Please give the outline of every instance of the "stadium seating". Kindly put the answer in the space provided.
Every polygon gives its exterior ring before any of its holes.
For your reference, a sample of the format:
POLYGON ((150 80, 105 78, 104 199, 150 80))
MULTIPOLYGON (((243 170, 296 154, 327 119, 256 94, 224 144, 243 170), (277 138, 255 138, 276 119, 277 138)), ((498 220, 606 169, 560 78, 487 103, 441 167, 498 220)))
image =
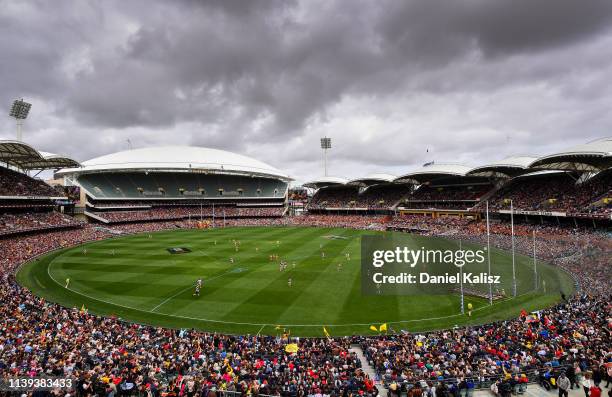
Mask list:
POLYGON ((176 219, 189 219, 210 218, 214 215, 219 218, 248 217, 278 217, 283 215, 284 207, 251 207, 219 206, 213 207, 208 205, 203 207, 197 206, 193 206, 157 207, 145 210, 106 211, 93 213, 89 212, 87 214, 93 214, 111 223, 122 222, 145 221, 152 221, 176 219))
POLYGON ((456 185, 438 186, 422 185, 409 197, 404 202, 409 206, 418 203, 441 203, 456 202, 455 205, 459 207, 468 207, 472 206, 484 195, 494 187, 486 183, 476 185, 456 185))
MULTIPOLYGON (((114 225, 115 230, 87 226, 78 230, 44 232, 34 235, 0 239, 0 324, 0 377, 50 375, 75 377, 79 395, 108 394, 116 390, 119 395, 217 395, 219 389, 241 395, 376 395, 373 380, 359 368, 363 365, 349 348, 359 344, 384 384, 389 386, 391 397, 404 392, 417 397, 435 390, 436 395, 450 395, 452 390, 486 387, 496 382, 511 384, 524 373, 530 381, 538 381, 537 369, 541 373, 548 368, 563 371, 574 365, 605 379, 605 363, 609 349, 609 282, 611 269, 607 260, 608 237, 590 231, 526 225, 518 228, 517 250, 528 254, 531 248, 530 234, 536 228, 542 242, 537 245, 538 256, 570 271, 590 294, 573 297, 528 319, 524 316, 497 323, 438 331, 411 333, 393 329, 389 335, 366 337, 293 339, 299 349, 297 354, 285 353, 286 338, 211 334, 190 329, 176 330, 127 323, 114 317, 103 318, 75 308, 65 308, 37 297, 16 282, 14 273, 20 263, 42 253, 88 241, 109 238, 116 232, 139 232, 181 227, 195 227, 191 221, 114 225)), ((232 219, 237 224, 259 224, 342 225, 384 228, 392 223, 417 224, 427 233, 483 243, 483 223, 477 221, 407 217, 388 220, 383 217, 315 215, 284 218, 232 219)), ((508 224, 495 225, 495 246, 505 247, 508 242, 508 224)))
POLYGON ((71 217, 52 211, 48 212, 36 212, 14 213, 0 213, 0 235, 3 236, 14 234, 37 231, 48 229, 52 229, 69 228, 81 226, 83 224, 71 217))
POLYGON ((516 178, 495 194, 491 201, 490 207, 495 210, 510 209, 510 199, 516 210, 535 211, 558 211, 572 214, 589 213, 610 213, 612 206, 612 189, 612 172, 608 171, 596 176, 581 184, 577 184, 577 175, 566 173, 557 173, 523 177, 516 178))
POLYGON ((361 190, 356 186, 350 185, 332 186, 319 189, 312 198, 307 208, 311 210, 338 210, 342 209, 359 210, 388 210, 397 207, 405 209, 430 210, 465 210, 484 211, 484 199, 489 199, 489 207, 491 211, 509 210, 511 200, 516 211, 558 212, 569 216, 605 218, 612 214, 612 171, 608 170, 600 173, 580 184, 580 174, 554 172, 518 177, 501 184, 499 189, 488 183, 444 185, 436 185, 422 184, 413 190, 411 185, 394 184, 376 185, 361 190))
POLYGON ((348 207, 350 202, 356 199, 358 192, 358 187, 354 186, 345 186, 335 187, 320 188, 312 198, 308 206, 309 209, 332 208, 343 208, 348 207))
POLYGON ((123 173, 98 173, 79 175, 78 182, 96 198, 123 198, 138 199, 148 198, 152 199, 167 198, 217 198, 224 197, 236 199, 241 198, 283 198, 287 188, 287 183, 275 179, 255 178, 233 175, 221 175, 197 173, 182 173, 127 172, 123 173))
POLYGON ((331 187, 320 189, 313 197, 308 207, 310 209, 341 208, 376 209, 389 209, 410 192, 412 188, 410 185, 385 184, 381 185, 374 185, 361 190, 356 186, 349 186, 331 187))
POLYGON ((407 185, 388 184, 384 185, 374 185, 369 187, 356 197, 353 206, 361 208, 363 207, 371 209, 389 209, 399 202, 398 201, 411 192, 413 186, 407 185))
POLYGON ((55 189, 44 182, 30 177, 25 174, 2 167, 0 167, 0 196, 16 196, 39 197, 55 197, 64 196, 55 189))

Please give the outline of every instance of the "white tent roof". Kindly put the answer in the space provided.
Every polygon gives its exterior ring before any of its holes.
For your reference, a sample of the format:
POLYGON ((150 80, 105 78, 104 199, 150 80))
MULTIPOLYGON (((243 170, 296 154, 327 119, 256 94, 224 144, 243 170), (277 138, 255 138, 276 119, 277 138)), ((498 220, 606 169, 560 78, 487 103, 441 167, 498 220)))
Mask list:
POLYGON ((430 177, 457 176, 465 176, 470 169, 471 168, 464 165, 449 163, 435 163, 433 164, 426 165, 415 171, 403 175, 396 178, 396 181, 416 180, 429 179, 430 177))
POLYGON ((216 149, 190 146, 163 146, 122 151, 102 156, 83 162, 81 168, 65 169, 61 170, 58 174, 79 173, 87 173, 107 171, 152 170, 188 170, 192 169, 199 170, 245 174, 278 178, 285 180, 292 180, 288 175, 269 165, 253 158, 230 152, 216 149))
POLYGON ((528 168, 531 163, 536 160, 536 157, 524 156, 519 156, 515 157, 510 157, 494 162, 473 168, 466 175, 483 176, 493 176, 499 174, 510 176, 516 175, 521 173, 528 168))
POLYGON ((322 187, 336 185, 345 185, 348 181, 347 179, 338 177, 329 176, 325 176, 302 184, 302 186, 309 188, 317 189, 322 187))
POLYGON ((599 139, 585 144, 581 144, 570 148, 560 152, 539 158, 540 159, 557 156, 578 154, 581 155, 612 155, 612 137, 607 137, 605 138, 599 139))
POLYGON ((390 174, 380 173, 374 173, 376 174, 371 174, 361 178, 352 179, 346 183, 353 184, 362 184, 364 185, 373 184, 369 182, 380 183, 391 183, 398 177, 390 174))
POLYGON ((39 151, 27 144, 23 142, 11 140, 0 140, 0 162, 5 162, 13 166, 23 169, 36 169, 34 170, 55 169, 65 167, 73 167, 80 166, 78 162, 68 157, 51 153, 39 151))
POLYGON ((575 146, 560 152, 538 158, 530 164, 530 168, 537 168, 585 171, 596 171, 608 167, 612 161, 612 137, 608 137, 575 146))

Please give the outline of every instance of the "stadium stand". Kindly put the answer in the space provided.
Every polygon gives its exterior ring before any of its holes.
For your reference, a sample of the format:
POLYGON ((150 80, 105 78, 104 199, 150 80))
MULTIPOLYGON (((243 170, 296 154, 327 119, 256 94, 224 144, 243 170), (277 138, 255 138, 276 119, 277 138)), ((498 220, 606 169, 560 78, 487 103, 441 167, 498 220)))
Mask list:
POLYGON ((408 185, 394 184, 384 184, 380 185, 373 185, 368 187, 356 197, 352 205, 359 208, 378 209, 388 209, 392 208, 404 197, 412 191, 412 186, 408 185))
POLYGON ((466 210, 478 204, 481 197, 491 190, 493 186, 486 183, 467 185, 462 183, 453 185, 436 185, 424 184, 419 186, 414 193, 403 200, 401 206, 407 208, 440 208, 466 210))
POLYGON ((318 190, 316 194, 313 197, 309 205, 308 209, 344 208, 348 208, 352 202, 354 204, 358 194, 358 188, 355 186, 330 186, 318 190))
POLYGON ((214 215, 219 218, 250 217, 275 217, 282 216, 284 211, 284 207, 254 207, 221 206, 213 207, 208 205, 205 207, 194 206, 184 207, 179 206, 171 207, 157 207, 146 210, 136 210, 112 211, 96 212, 95 215, 105 221, 112 223, 123 222, 169 220, 210 218, 214 215))
MULTIPOLYGON (((241 175, 183 172, 194 165, 181 159, 181 172, 150 171, 151 152, 145 153, 148 166, 132 165, 142 154, 132 151, 84 166, 87 173, 79 174, 74 167, 64 173, 71 183, 80 184, 88 195, 88 211, 112 223, 103 227, 85 224, 52 210, 57 205, 45 200, 3 200, 0 218, 0 370, 0 377, 53 375, 77 378, 77 395, 215 396, 326 396, 377 395, 376 380, 367 375, 350 346, 359 345, 392 397, 469 395, 474 388, 490 388, 498 395, 521 394, 525 381, 544 383, 564 371, 577 386, 589 376, 600 383, 609 378, 606 370, 612 360, 610 287, 612 246, 607 230, 550 222, 514 224, 514 242, 511 228, 502 215, 490 225, 492 245, 507 250, 513 243, 519 253, 531 256, 535 231, 537 257, 570 272, 578 284, 580 293, 529 318, 525 316, 489 324, 418 333, 390 328, 390 334, 373 337, 319 338, 290 339, 299 346, 299 354, 285 353, 286 337, 212 334, 191 329, 178 330, 128 323, 114 317, 101 317, 76 308, 66 308, 36 296, 15 281, 15 272, 22 263, 55 249, 113 237, 118 233, 138 233, 198 226, 192 216, 212 216, 212 205, 198 205, 218 194, 215 211, 222 210, 228 219, 214 219, 215 226, 264 226, 285 225, 403 231, 485 244, 487 225, 476 217, 403 215, 390 211, 396 202, 412 206, 426 205, 475 213, 482 210, 484 200, 488 199, 492 211, 506 212, 508 198, 520 211, 561 211, 567 216, 605 216, 610 223, 610 153, 608 140, 540 158, 508 161, 475 171, 462 166, 435 164, 395 179, 384 177, 369 182, 324 178, 304 185, 317 190, 308 207, 317 214, 283 216, 288 177, 266 167, 247 161, 233 171, 241 175), (334 206, 386 209, 378 216, 329 214, 320 210, 334 206), (542 169, 568 172, 521 176, 542 169)), ((5 196, 44 196, 52 192, 32 178, 0 167, 0 188, 5 196)), ((2 161, 23 169, 53 159, 15 142, 1 145, 2 161)))
POLYGON ((0 196, 11 197, 56 197, 60 196, 57 190, 42 181, 32 178, 25 174, 6 168, 0 167, 0 196))
POLYGON ((509 209, 511 199, 515 209, 530 211, 555 211, 569 213, 609 213, 612 195, 610 189, 612 185, 612 172, 607 171, 599 174, 586 181, 578 183, 579 179, 578 175, 566 172, 547 172, 515 178, 495 195, 491 200, 491 209, 496 210, 509 209))
POLYGON ((393 207, 412 190, 412 185, 386 183, 388 184, 381 184, 371 185, 360 189, 357 185, 330 186, 319 189, 312 199, 308 208, 313 210, 318 209, 358 209, 369 210, 374 209, 387 210, 393 207))
MULTIPOLYGON (((51 374, 77 377, 80 394, 161 395, 208 395, 223 391, 244 395, 342 395, 353 393, 376 396, 375 382, 359 368, 363 365, 349 349, 351 345, 358 343, 391 393, 425 394, 435 389, 439 393, 487 387, 519 387, 522 373, 530 381, 538 381, 548 368, 556 373, 575 368, 573 380, 579 382, 586 371, 606 380, 605 363, 609 357, 610 335, 608 322, 610 307, 608 300, 610 269, 605 259, 609 253, 609 240, 598 232, 536 228, 544 241, 537 246, 539 256, 549 258, 573 272, 589 295, 581 295, 541 312, 536 319, 517 318, 498 323, 425 333, 394 332, 376 337, 328 338, 301 338, 292 340, 299 346, 299 354, 285 353, 285 339, 276 337, 219 335, 192 330, 174 330, 127 323, 115 318, 99 317, 82 310, 65 308, 34 296, 15 282, 14 271, 24 260, 56 248, 111 237, 110 231, 87 226, 79 230, 45 232, 34 235, 0 240, 0 250, 7 254, 0 258, 1 279, 0 298, 4 303, 0 309, 0 376, 51 374)), ((257 219, 259 223, 336 224, 386 227, 384 217, 317 215, 275 219, 257 219)), ((428 232, 461 238, 482 239, 482 222, 462 220, 456 225, 420 216, 419 222, 431 222, 428 232)), ((132 232, 194 226, 190 221, 119 225, 117 229, 132 232)), ((506 241, 507 225, 500 225, 500 242, 506 241)), ((418 218, 399 219, 407 224, 418 218)), ((524 233, 528 235, 532 230, 526 225, 524 233)))
POLYGON ((144 148, 109 154, 84 162, 82 167, 62 169, 58 174, 67 178, 73 183, 82 187, 92 199, 152 199, 193 199, 200 198, 213 199, 226 198, 236 199, 257 198, 282 199, 286 197, 289 177, 280 171, 260 161, 234 153, 202 147, 170 146, 166 147, 144 148))
POLYGON ((27 233, 48 229, 58 229, 80 227, 82 223, 69 216, 57 212, 52 211, 48 212, 34 212, 12 213, 0 213, 0 235, 4 236, 16 234, 27 233))
POLYGON ((124 173, 89 174, 78 177, 77 182, 95 198, 131 199, 154 198, 186 198, 191 199, 199 197, 206 198, 239 198, 243 197, 254 198, 266 197, 271 198, 282 198, 287 187, 285 182, 266 178, 259 178, 255 179, 248 177, 225 175, 208 175, 196 173, 162 173, 126 172, 124 173))

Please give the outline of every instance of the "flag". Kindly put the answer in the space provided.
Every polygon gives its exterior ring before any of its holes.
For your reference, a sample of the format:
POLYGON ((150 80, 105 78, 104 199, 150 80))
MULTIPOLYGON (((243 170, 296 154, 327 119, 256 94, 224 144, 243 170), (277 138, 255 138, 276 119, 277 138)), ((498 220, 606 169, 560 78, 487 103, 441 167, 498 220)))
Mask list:
POLYGON ((327 329, 325 328, 327 327, 323 327, 323 332, 325 336, 329 338, 330 336, 330 335, 327 329))
POLYGON ((80 313, 83 314, 83 313, 86 314, 88 313, 88 311, 85 306, 84 304, 83 304, 80 310, 80 313))
POLYGON ((527 313, 525 309, 522 309, 520 313, 520 317, 527 317, 527 313))
POLYGON ((379 330, 381 332, 386 332, 387 330, 387 325, 388 324, 384 323, 380 325, 379 330))
POLYGON ((378 328, 374 325, 371 325, 369 329, 375 332, 378 332, 378 328))

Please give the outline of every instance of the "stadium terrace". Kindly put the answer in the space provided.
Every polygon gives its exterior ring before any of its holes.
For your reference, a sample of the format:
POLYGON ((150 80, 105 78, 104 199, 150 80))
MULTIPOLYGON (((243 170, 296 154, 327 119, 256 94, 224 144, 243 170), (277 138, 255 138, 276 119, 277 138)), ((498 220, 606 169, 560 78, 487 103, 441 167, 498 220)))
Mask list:
POLYGON ((526 387, 553 387, 562 372, 576 385, 605 385, 612 362, 610 282, 612 278, 610 224, 612 220, 612 138, 606 138, 540 157, 513 157, 476 167, 434 162, 398 176, 378 173, 351 180, 337 177, 318 178, 297 187, 290 175, 257 159, 212 148, 174 146, 128 150, 78 162, 66 156, 47 153, 19 141, 0 141, 0 311, 0 378, 56 376, 74 378, 76 395, 219 396, 376 396, 384 393, 449 396, 480 389, 524 391, 526 387), (407 239, 418 250, 492 247, 482 257, 505 276, 494 290, 485 273, 475 272, 462 289, 442 296, 396 297, 363 297, 359 288, 359 238, 373 234, 407 239), (54 170, 54 181, 44 181, 36 177, 37 170, 54 170), (513 294, 509 280, 516 264, 518 292, 513 294))

